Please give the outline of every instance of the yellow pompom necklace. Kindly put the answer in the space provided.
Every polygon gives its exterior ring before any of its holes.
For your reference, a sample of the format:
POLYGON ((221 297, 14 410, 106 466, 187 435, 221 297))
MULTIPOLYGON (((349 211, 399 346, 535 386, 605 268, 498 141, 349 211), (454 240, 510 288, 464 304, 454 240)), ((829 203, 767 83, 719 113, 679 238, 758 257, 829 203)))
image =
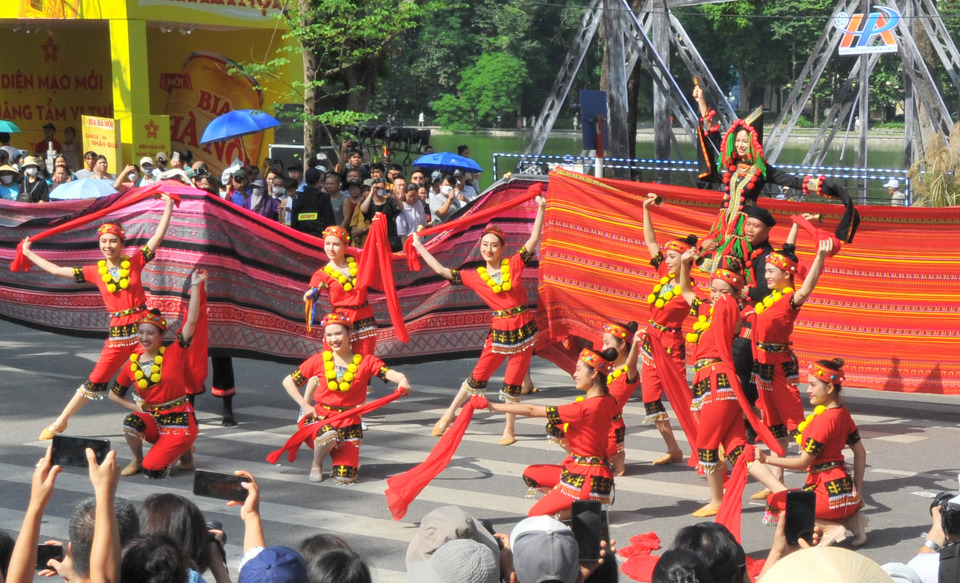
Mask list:
POLYGON ((695 344, 698 344, 702 336, 709 328, 712 321, 713 307, 711 307, 709 311, 709 316, 699 315, 697 320, 693 325, 693 332, 687 333, 686 338, 687 342, 695 344))
POLYGON ((494 293, 499 293, 509 291, 512 287, 510 275, 509 259, 501 259, 500 272, 499 277, 490 274, 485 266, 482 266, 477 269, 478 276, 492 289, 494 293))
POLYGON ((820 415, 828 409, 823 405, 817 405, 815 408, 813 413, 807 416, 805 420, 799 423, 797 427, 798 432, 795 436, 797 443, 802 446, 802 433, 813 420, 815 417, 820 415))
POLYGON ((672 299, 681 295, 678 282, 674 281, 674 273, 661 278, 659 284, 655 285, 652 293, 648 295, 647 302, 654 305, 658 308, 663 308, 666 303, 672 299))
POLYGON ((104 283, 105 281, 108 292, 115 293, 119 290, 124 290, 129 287, 130 261, 130 257, 125 255, 121 257, 120 267, 108 267, 106 260, 100 260, 98 263, 98 271, 104 283))
POLYGON ((322 357, 324 362, 325 376, 327 380, 327 386, 329 390, 345 392, 350 390, 352 382, 355 378, 358 367, 362 360, 362 355, 358 354, 353 354, 352 361, 343 371, 338 371, 333 359, 333 353, 328 350, 322 352, 322 357))
POLYGON ((757 303, 755 307, 756 314, 762 314, 765 310, 770 308, 773 304, 782 299, 783 295, 794 291, 793 287, 786 287, 781 291, 775 290, 768 296, 764 297, 762 301, 757 303))
POLYGON ((161 346, 157 355, 153 359, 151 363, 147 363, 145 366, 140 363, 140 355, 131 353, 130 358, 131 363, 130 370, 133 374, 137 385, 139 389, 146 389, 152 385, 156 385, 161 381, 163 357, 166 348, 161 346))
POLYGON ((625 374, 627 369, 627 365, 625 364, 612 371, 607 377, 607 383, 608 387, 617 379, 621 376, 625 374))
POLYGON ((348 266, 349 277, 330 265, 326 265, 323 269, 326 274, 340 283, 344 290, 348 292, 355 288, 357 283, 356 278, 358 271, 355 258, 347 255, 346 259, 348 266))

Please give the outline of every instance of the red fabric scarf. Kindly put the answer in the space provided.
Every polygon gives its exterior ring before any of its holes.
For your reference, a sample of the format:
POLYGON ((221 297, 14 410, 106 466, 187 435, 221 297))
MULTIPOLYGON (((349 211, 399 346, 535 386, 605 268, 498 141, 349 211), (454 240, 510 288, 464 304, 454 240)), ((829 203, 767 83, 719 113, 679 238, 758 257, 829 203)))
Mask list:
MULTIPOLYGON (((690 409, 692 398, 685 377, 680 375, 673 366, 658 366, 657 371, 661 378, 664 389, 685 434, 692 451, 690 458, 691 465, 696 466, 697 456, 697 444, 698 424, 690 409)), ((648 336, 654 362, 669 363, 670 358, 659 339, 653 333, 648 336)))
POLYGON ((402 343, 408 343, 409 335, 405 325, 397 294, 393 273, 390 247, 387 237, 387 217, 382 213, 376 213, 370 226, 369 234, 359 261, 357 279, 357 285, 361 287, 373 287, 383 291, 393 325, 396 338, 402 343))
POLYGON ((401 520, 406 514, 408 506, 430 482, 434 478, 447 467, 458 447, 469 425, 475 410, 487 408, 488 402, 485 397, 478 395, 471 398, 463 407, 454 422, 447 430, 424 462, 405 472, 391 477, 387 479, 388 487, 385 492, 389 507, 395 520, 401 520))
MULTIPOLYGON (((542 184, 538 182, 529 187, 526 193, 510 201, 461 218, 421 230, 418 234, 419 237, 427 237, 438 233, 461 230, 499 215, 506 210, 517 206, 540 195, 542 191, 542 184)), ((404 250, 406 254, 409 271, 418 272, 421 268, 420 258, 413 246, 412 234, 404 241, 404 250)))
MULTIPOLYGON (((130 206, 161 193, 167 193, 179 206, 180 198, 176 192, 178 188, 169 184, 155 183, 139 189, 130 190, 112 204, 96 212, 84 215, 49 229, 31 238, 32 242, 44 239, 75 228, 97 220, 105 215, 130 206)), ((10 265, 11 271, 28 271, 34 264, 22 254, 22 241, 18 244, 16 256, 10 265)))
POLYGON ((200 284, 194 293, 199 293, 199 317, 196 323, 190 346, 186 353, 186 367, 184 378, 186 385, 186 393, 191 394, 199 394, 204 392, 204 384, 208 374, 208 332, 209 328, 206 304, 206 293, 204 284, 200 284))
POLYGON ((320 421, 309 424, 295 432, 287 441, 282 448, 268 454, 266 460, 272 464, 277 463, 284 452, 287 452, 288 459, 291 463, 297 459, 297 452, 301 445, 315 439, 320 429, 324 426, 344 418, 363 415, 388 404, 401 396, 399 387, 393 393, 362 405, 356 408, 337 413, 329 416, 320 421))

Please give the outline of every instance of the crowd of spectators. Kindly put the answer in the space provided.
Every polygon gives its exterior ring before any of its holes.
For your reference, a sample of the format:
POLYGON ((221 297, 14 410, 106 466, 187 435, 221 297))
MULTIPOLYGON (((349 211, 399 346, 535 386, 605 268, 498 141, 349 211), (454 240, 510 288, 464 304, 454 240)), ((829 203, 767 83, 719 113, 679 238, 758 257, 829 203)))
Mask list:
MULTIPOLYGON (((295 548, 267 545, 262 528, 259 485, 249 472, 237 471, 247 492, 245 502, 228 502, 238 508, 244 525, 242 558, 237 565, 229 565, 224 547, 227 538, 220 523, 209 523, 192 500, 170 492, 149 495, 138 510, 116 494, 120 475, 113 450, 99 463, 92 450, 87 450, 88 472, 95 496, 77 504, 68 524, 69 542, 45 541, 45 545, 63 545, 63 558, 37 565, 40 527, 61 467, 52 465, 50 449, 36 466, 22 528, 15 540, 0 531, 0 583, 31 583, 35 572, 48 576, 58 575, 70 583, 177 583, 230 582, 235 567, 238 583, 369 583, 373 580, 367 562, 339 537, 320 533, 302 540, 295 548)), ((440 506, 424 516, 404 555, 409 583, 614 583, 622 577, 615 541, 601 541, 599 558, 581 559, 581 543, 569 526, 548 516, 523 518, 509 534, 496 531, 491 522, 473 517, 457 506, 440 506)), ((681 528, 669 548, 646 567, 642 579, 658 583, 749 583, 754 580, 776 583, 817 580, 823 583, 890 581, 917 583, 945 582, 944 572, 956 576, 957 553, 943 553, 935 547, 956 548, 950 544, 958 536, 944 533, 939 500, 931 506, 932 523, 928 541, 909 564, 891 563, 881 566, 849 549, 816 546, 822 534, 817 527, 808 542, 788 545, 784 520, 779 522, 763 567, 755 569, 732 533, 719 523, 705 522, 681 528)), ((650 533, 635 538, 657 538, 650 533)))

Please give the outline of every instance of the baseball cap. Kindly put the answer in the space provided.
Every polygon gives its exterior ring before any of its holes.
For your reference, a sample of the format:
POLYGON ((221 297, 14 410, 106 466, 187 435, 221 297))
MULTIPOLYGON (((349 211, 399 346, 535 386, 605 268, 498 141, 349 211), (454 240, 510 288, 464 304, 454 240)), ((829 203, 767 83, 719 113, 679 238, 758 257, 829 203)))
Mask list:
POLYGON ((499 583, 499 566, 498 556, 487 546, 471 539, 459 539, 447 542, 435 550, 429 559, 408 564, 408 583, 499 583))
POLYGON ((886 188, 899 188, 899 180, 897 179, 890 179, 890 180, 886 182, 883 186, 886 188))
POLYGON ((308 583, 307 568, 304 560, 298 553, 289 547, 281 546, 275 546, 261 549, 240 564, 238 583, 308 583))
POLYGON ((528 517, 518 523, 511 533, 510 539, 517 579, 522 583, 542 583, 546 581, 561 581, 565 583, 576 583, 580 572, 578 545, 572 531, 564 524, 553 518, 546 516, 528 517))
POLYGON ((454 176, 463 176, 464 174, 463 170, 459 169, 456 169, 453 173, 454 176))
POLYGON ((431 182, 435 182, 441 179, 443 174, 439 171, 434 171, 431 175, 431 182))
POLYGON ((156 154, 156 160, 159 161, 167 161, 168 159, 167 154, 164 152, 160 152, 156 154))
POLYGON ((153 166, 155 165, 153 159, 149 157, 145 156, 140 159, 139 164, 141 168, 145 165, 153 166))
POLYGON ((363 187, 372 187, 373 182, 372 179, 368 179, 365 179, 362 184, 363 187))
POLYGON ((437 508, 425 515, 421 521, 418 533, 411 541, 407 549, 406 560, 408 566, 413 562, 426 560, 440 547, 448 541, 460 539, 470 539, 481 543, 487 546, 497 555, 499 554, 499 545, 495 538, 473 517, 457 506, 449 505, 437 508))

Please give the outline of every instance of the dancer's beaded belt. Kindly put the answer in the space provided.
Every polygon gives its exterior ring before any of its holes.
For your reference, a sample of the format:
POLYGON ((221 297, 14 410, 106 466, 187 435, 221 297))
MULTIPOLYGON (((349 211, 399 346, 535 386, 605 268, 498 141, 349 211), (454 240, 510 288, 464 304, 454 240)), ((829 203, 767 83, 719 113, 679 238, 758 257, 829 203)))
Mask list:
POLYGON ((520 314, 526 311, 526 306, 516 306, 511 308, 500 310, 496 310, 492 312, 493 318, 504 318, 509 317, 520 314))
POLYGON ((160 404, 153 405, 149 404, 142 404, 141 406, 145 411, 153 413, 175 408, 184 405, 188 400, 184 397, 180 397, 180 398, 160 404))
POLYGON ((757 342, 756 347, 763 352, 776 353, 786 352, 790 350, 790 345, 793 343, 771 343, 757 342))
POLYGON ((814 474, 826 471, 837 468, 843 467, 844 463, 843 461, 837 460, 838 461, 827 462, 818 464, 814 464, 810 465, 808 469, 808 473, 814 474))
POLYGON ((649 322, 650 325, 659 330, 666 333, 677 333, 681 331, 681 328, 677 327, 668 327, 660 324, 656 322, 652 319, 650 319, 649 322))
POLYGON ((147 310, 147 305, 144 303, 137 307, 133 307, 121 311, 109 313, 111 318, 115 318, 124 316, 134 314, 138 312, 147 310))
POLYGON ((705 358, 699 360, 695 362, 694 367, 694 374, 695 374, 708 367, 721 362, 721 359, 717 358, 705 358))
POLYGON ((336 306, 336 307, 345 309, 349 309, 358 310, 369 306, 369 302, 364 302, 363 304, 352 306, 336 306))
POLYGON ((579 465, 584 466, 609 466, 608 461, 606 458, 598 456, 580 456, 572 453, 572 460, 579 465))

